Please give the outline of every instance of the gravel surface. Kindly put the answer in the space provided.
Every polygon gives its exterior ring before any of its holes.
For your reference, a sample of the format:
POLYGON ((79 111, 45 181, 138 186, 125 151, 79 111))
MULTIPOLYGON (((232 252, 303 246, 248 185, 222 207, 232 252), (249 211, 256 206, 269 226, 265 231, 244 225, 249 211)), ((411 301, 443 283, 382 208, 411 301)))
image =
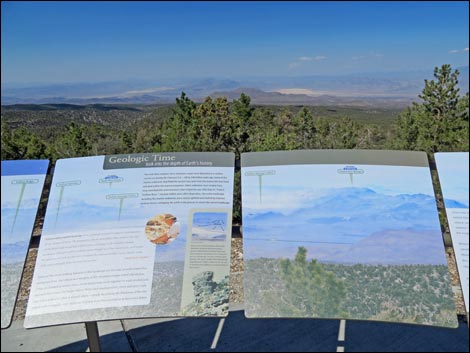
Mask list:
POLYGON ((31 286, 34 269, 34 265, 36 261, 37 253, 37 248, 30 248, 28 252, 26 263, 23 273, 19 294, 16 304, 13 317, 13 321, 18 320, 23 320, 25 316, 26 308, 30 290, 31 286))
POLYGON ((243 255, 243 251, 242 238, 232 238, 231 255, 231 266, 230 273, 231 271, 230 284, 230 302, 237 303, 241 303, 244 301, 243 288, 243 274, 244 268, 243 255))
POLYGON ((456 305, 458 315, 466 315, 465 308, 461 286, 455 258, 454 250, 450 247, 446 247, 446 253, 452 288, 453 288, 454 298, 456 305))

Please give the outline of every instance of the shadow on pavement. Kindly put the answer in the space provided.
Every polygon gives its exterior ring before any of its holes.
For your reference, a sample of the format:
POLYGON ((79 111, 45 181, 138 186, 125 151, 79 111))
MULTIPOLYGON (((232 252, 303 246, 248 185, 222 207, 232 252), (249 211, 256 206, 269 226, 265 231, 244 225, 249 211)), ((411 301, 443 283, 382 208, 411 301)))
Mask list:
POLYGON ((458 329, 452 329, 401 324, 383 323, 377 323, 361 321, 347 321, 345 352, 384 351, 399 351, 403 352, 407 351, 424 352, 469 352, 469 333, 467 324, 460 321, 458 329))
MULTIPOLYGON (((127 333, 135 350, 141 352, 167 351, 172 352, 243 351, 247 352, 272 351, 323 351, 336 352, 337 346, 344 346, 346 352, 359 351, 427 351, 425 352, 438 351, 468 352, 469 336, 467 324, 461 322, 458 329, 450 329, 400 324, 354 321, 346 321, 346 342, 338 342, 339 320, 297 319, 246 319, 242 310, 231 312, 225 321, 216 349, 212 350, 211 347, 220 319, 216 318, 186 318, 156 323, 130 329, 127 333)), ((120 332, 101 336, 102 351, 123 351, 130 346, 122 341, 124 336, 120 332)), ((87 340, 82 340, 53 350, 59 352, 84 351, 87 347, 87 340)))
MULTIPOLYGON (((101 350, 105 352, 126 352, 130 351, 128 341, 123 338, 122 332, 113 333, 100 336, 101 350)), ((49 352, 85 352, 88 348, 88 340, 81 340, 76 342, 49 350, 49 352)))

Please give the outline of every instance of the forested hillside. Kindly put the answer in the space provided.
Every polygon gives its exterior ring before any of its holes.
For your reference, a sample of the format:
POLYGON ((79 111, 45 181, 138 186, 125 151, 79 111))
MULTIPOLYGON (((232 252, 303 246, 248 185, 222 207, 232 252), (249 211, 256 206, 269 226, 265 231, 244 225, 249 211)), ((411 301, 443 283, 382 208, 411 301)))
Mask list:
POLYGON ((448 271, 445 265, 367 265, 361 264, 349 265, 318 262, 314 260, 306 261, 306 249, 300 246, 294 260, 269 258, 250 259, 246 263, 245 273, 246 305, 249 315, 272 317, 297 317, 350 318, 381 321, 399 321, 424 324, 449 325, 453 319, 453 307, 452 294, 448 286, 448 271))

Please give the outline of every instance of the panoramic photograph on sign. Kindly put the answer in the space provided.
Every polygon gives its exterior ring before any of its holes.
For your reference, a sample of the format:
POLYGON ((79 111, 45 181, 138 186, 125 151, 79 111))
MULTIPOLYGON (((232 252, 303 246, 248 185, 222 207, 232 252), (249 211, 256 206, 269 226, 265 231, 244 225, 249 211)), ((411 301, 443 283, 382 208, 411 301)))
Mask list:
MULTIPOLYGON (((357 319, 398 322, 453 327, 457 325, 454 305, 435 197, 425 153, 419 154, 422 163, 415 165, 380 165, 364 160, 364 164, 305 164, 290 164, 296 152, 292 151, 278 157, 286 165, 270 165, 274 175, 264 178, 262 202, 258 197, 258 182, 255 178, 243 177, 242 184, 246 316, 251 317, 303 317, 357 319)), ((310 151, 312 157, 317 153, 329 154, 334 159, 348 159, 342 151, 310 151)), ((242 168, 244 174, 264 169, 252 163, 242 168)), ((386 164, 387 158, 383 151, 368 151, 368 156, 375 155, 386 164)), ((251 153, 252 158, 263 160, 263 153, 251 153)), ((397 152, 405 162, 409 152, 397 152)))

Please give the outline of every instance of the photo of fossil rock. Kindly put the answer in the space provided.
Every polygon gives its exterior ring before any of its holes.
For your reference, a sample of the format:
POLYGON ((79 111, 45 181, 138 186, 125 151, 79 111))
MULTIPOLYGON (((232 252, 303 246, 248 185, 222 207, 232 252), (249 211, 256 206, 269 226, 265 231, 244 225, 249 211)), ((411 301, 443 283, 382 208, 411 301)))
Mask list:
POLYGON ((175 216, 171 214, 168 213, 164 214, 159 214, 151 218, 147 223, 145 229, 145 233, 148 239, 153 243, 159 245, 163 245, 171 243, 179 235, 180 231, 180 225, 175 216))

